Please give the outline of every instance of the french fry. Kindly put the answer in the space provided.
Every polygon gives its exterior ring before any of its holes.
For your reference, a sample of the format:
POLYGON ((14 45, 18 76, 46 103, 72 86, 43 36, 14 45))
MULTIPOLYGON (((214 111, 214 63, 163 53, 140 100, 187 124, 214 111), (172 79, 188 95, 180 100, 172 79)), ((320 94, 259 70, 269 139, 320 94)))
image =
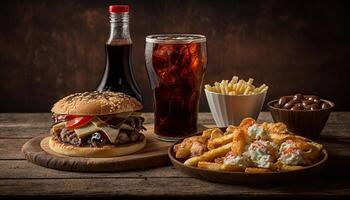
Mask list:
POLYGON ((228 90, 228 80, 222 81, 224 82, 223 86, 224 84, 223 88, 224 86, 225 94, 228 94, 229 90, 228 92, 229 88, 228 90))
POLYGON ((223 135, 223 132, 218 128, 212 128, 208 129, 204 131, 203 130, 202 137, 209 139, 213 139, 219 137, 223 135))
POLYGON ((245 89, 243 94, 246 95, 248 95, 250 90, 250 89, 249 85, 248 87, 245 88, 247 89, 245 89))
POLYGON ((232 140, 234 136, 234 134, 232 133, 228 134, 227 134, 221 137, 218 137, 208 141, 208 149, 214 149, 229 143, 233 141, 232 140))
POLYGON ((251 126, 257 122, 252 118, 248 117, 248 118, 243 119, 240 124, 239 127, 243 128, 247 128, 251 126))
POLYGON ((237 83, 237 82, 239 78, 238 76, 233 76, 230 82, 232 85, 237 83))
POLYGON ((226 171, 244 171, 245 168, 243 167, 237 166, 239 165, 226 164, 222 164, 221 169, 221 170, 226 171))
POLYGON ((247 167, 245 170, 245 173, 266 173, 273 172, 269 169, 263 168, 250 167, 247 167))
POLYGON ((224 87, 222 83, 220 83, 220 90, 221 94, 226 94, 225 91, 224 87))
POLYGON ((242 87, 243 83, 243 80, 239 80, 237 84, 237 93, 240 94, 241 94, 241 90, 243 86, 242 87))
POLYGON ((232 145, 232 143, 229 143, 225 145, 215 149, 211 150, 210 150, 206 152, 200 156, 193 157, 186 160, 184 163, 187 166, 197 166, 198 162, 201 161, 211 161, 215 159, 216 158, 225 156, 230 150, 232 145))
POLYGON ((255 79, 249 78, 247 83, 250 85, 252 85, 254 80, 255 79))
POLYGON ((273 142, 279 145, 289 139, 293 139, 294 137, 293 135, 287 134, 286 134, 270 133, 269 136, 273 142))
POLYGON ((233 155, 240 155, 244 152, 245 148, 246 142, 247 137, 245 131, 241 129, 236 129, 232 135, 233 135, 233 140, 231 148, 231 153, 232 151, 233 155))
POLYGON ((216 171, 222 170, 221 169, 222 164, 218 163, 211 162, 201 161, 199 162, 198 163, 198 168, 206 169, 216 171))
POLYGON ((225 134, 219 129, 216 129, 212 131, 210 137, 209 141, 210 140, 213 140, 217 138, 221 137, 225 134))
POLYGON ((184 165, 188 166, 192 166, 196 167, 199 161, 200 163, 201 159, 201 156, 195 156, 197 157, 193 157, 188 159, 184 162, 184 165))
POLYGON ((231 80, 223 80, 220 82, 215 82, 213 86, 206 84, 205 87, 206 90, 210 91, 227 95, 252 95, 262 93, 268 90, 268 86, 265 85, 267 84, 262 84, 261 86, 257 88, 253 85, 254 79, 250 78, 246 81, 242 79, 238 80, 240 79, 236 76, 233 76, 231 80))
POLYGON ((213 91, 214 90, 213 87, 212 87, 208 84, 206 84, 205 87, 206 90, 213 91))
POLYGON ((238 129, 238 127, 231 125, 229 125, 226 129, 226 133, 225 134, 233 133, 235 129, 238 129))
POLYGON ((306 167, 300 166, 295 166, 283 164, 282 162, 278 161, 275 164, 275 166, 276 170, 284 172, 282 171, 288 171, 299 170, 304 168, 306 167))

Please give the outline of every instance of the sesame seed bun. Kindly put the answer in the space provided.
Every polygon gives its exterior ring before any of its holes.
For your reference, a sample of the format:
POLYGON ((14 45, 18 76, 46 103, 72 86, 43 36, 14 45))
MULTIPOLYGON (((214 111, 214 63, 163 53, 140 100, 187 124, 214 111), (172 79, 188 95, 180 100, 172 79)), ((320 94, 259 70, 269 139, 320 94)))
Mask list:
POLYGON ((134 98, 130 96, 123 93, 107 91, 94 91, 92 92, 76 93, 65 97, 55 103, 51 110, 55 114, 81 115, 104 115, 120 113, 127 112, 133 112, 142 109, 142 104, 134 98))
POLYGON ((109 157, 113 157, 126 155, 134 153, 144 148, 146 144, 146 139, 144 136, 142 141, 126 144, 116 146, 114 145, 109 145, 101 147, 80 147, 62 143, 56 140, 51 137, 49 141, 49 145, 50 149, 59 154, 76 157, 87 157, 92 158, 105 157, 105 158, 109 157))

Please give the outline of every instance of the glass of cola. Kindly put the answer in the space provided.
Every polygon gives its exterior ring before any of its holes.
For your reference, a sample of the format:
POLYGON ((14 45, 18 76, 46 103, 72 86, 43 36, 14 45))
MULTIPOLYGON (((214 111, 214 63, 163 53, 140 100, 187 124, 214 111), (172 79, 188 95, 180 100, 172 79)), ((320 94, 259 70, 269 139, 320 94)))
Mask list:
POLYGON ((196 133, 197 129, 197 119, 200 95, 207 62, 206 37, 202 35, 190 34, 163 34, 159 35, 151 35, 146 37, 145 57, 147 70, 149 77, 150 83, 154 96, 155 122, 155 132, 159 139, 167 141, 174 141, 191 134, 196 133))

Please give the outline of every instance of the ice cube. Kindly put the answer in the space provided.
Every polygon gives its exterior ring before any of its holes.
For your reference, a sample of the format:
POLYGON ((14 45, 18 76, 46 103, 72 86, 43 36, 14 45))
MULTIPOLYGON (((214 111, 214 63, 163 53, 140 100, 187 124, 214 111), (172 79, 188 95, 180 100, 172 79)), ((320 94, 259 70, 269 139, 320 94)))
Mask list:
POLYGON ((178 73, 178 66, 176 65, 171 65, 171 66, 163 68, 157 70, 157 73, 160 79, 160 82, 163 84, 174 84, 179 80, 178 73))
POLYGON ((191 67, 194 73, 198 73, 199 71, 199 66, 200 68, 199 64, 200 64, 198 56, 192 56, 191 63, 191 67))
POLYGON ((189 44, 188 45, 189 50, 191 54, 192 55, 198 55, 199 49, 199 44, 197 43, 191 43, 189 44))
POLYGON ((171 55, 174 50, 173 46, 172 45, 164 44, 157 44, 154 46, 152 58, 153 60, 153 66, 156 68, 161 68, 168 67, 168 66, 171 61, 171 55))

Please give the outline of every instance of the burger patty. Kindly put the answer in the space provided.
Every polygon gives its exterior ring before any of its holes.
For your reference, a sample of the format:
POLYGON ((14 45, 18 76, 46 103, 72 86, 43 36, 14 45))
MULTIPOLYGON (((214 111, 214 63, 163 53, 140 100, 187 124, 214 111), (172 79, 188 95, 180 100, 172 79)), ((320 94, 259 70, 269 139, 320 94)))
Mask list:
POLYGON ((112 144, 109 140, 107 136, 102 131, 98 131, 88 136, 83 138, 79 138, 74 131, 66 128, 64 128, 58 133, 54 134, 54 139, 55 139, 63 143, 71 144, 71 145, 83 147, 100 147, 106 145, 113 145, 124 144, 132 142, 140 141, 144 139, 144 135, 139 133, 138 131, 124 130, 120 130, 118 137, 116 140, 115 144, 112 144))
MULTIPOLYGON (((99 116, 99 120, 100 119, 110 126, 115 128, 122 123, 127 124, 135 129, 133 130, 127 130, 121 129, 117 138, 114 144, 111 143, 108 138, 103 131, 98 131, 90 135, 83 138, 79 138, 73 129, 63 128, 61 130, 57 130, 53 135, 55 139, 63 143, 72 144, 70 145, 85 147, 100 147, 106 145, 113 145, 124 144, 132 142, 140 141, 144 139, 144 135, 138 132, 142 130, 147 130, 143 127, 144 117, 136 117, 132 116, 126 119, 116 117, 115 115, 107 115, 105 116, 99 116)), ((53 115, 53 117, 55 124, 65 121, 65 115, 53 115)))
POLYGON ((100 119, 110 126, 112 127, 116 127, 122 123, 127 124, 139 131, 144 130, 146 130, 144 126, 143 128, 144 118, 142 117, 137 117, 131 116, 126 119, 116 117, 115 115, 106 115, 104 116, 99 116, 99 120, 100 119))

